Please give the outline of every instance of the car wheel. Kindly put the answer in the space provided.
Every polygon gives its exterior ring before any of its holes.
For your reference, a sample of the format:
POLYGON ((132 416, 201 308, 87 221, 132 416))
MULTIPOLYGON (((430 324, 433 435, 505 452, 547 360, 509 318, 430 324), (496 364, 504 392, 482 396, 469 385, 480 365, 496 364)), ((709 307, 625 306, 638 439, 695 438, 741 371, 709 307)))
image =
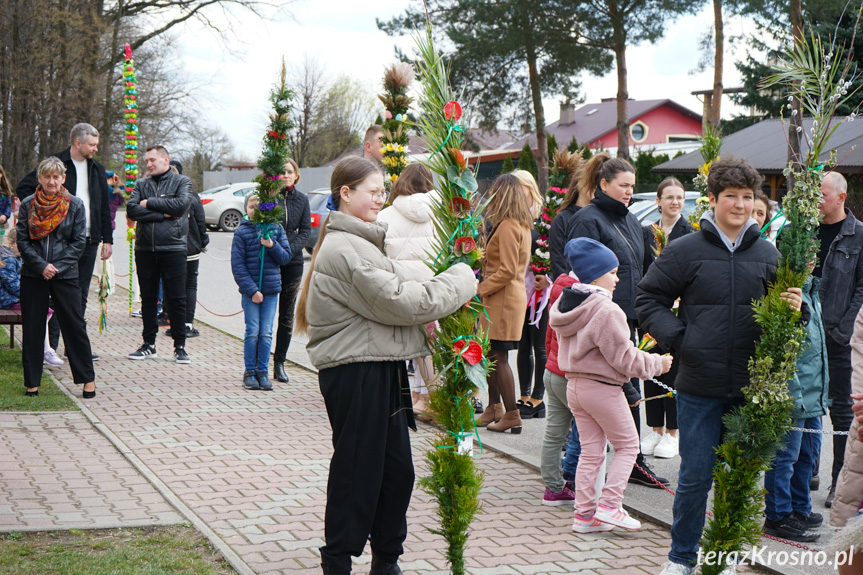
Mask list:
POLYGON ((224 212, 220 218, 219 226, 223 231, 232 232, 238 228, 242 220, 242 216, 239 211, 231 209, 224 212))
POLYGON ((305 251, 310 255, 312 255, 314 250, 314 248, 306 246, 304 247, 305 251))

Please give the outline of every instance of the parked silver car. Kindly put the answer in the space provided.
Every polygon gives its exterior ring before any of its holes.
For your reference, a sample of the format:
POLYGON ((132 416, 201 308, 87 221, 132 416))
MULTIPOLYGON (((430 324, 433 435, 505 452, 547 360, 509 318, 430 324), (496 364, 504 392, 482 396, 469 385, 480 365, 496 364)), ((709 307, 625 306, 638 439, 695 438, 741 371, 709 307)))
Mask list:
MULTIPOLYGON (((634 193, 628 210, 637 217, 642 226, 647 226, 654 223, 658 223, 661 217, 656 200, 656 193, 634 193)), ((685 218, 694 211, 696 199, 700 197, 700 193, 695 191, 686 191, 684 204, 681 214, 685 218)))
POLYGON ((215 187, 201 193, 201 199, 204 209, 206 225, 212 229, 220 229, 227 232, 233 232, 238 228, 245 213, 245 197, 257 188, 257 184, 253 182, 242 182, 215 187))

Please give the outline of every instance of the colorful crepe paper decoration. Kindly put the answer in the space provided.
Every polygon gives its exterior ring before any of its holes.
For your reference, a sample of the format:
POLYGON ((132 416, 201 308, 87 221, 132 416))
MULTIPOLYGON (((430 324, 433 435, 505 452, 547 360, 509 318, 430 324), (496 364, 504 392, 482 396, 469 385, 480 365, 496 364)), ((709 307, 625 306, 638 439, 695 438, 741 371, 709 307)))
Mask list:
POLYGON ((409 137, 406 124, 408 108, 414 99, 407 95, 407 91, 414 78, 414 71, 410 64, 400 62, 392 65, 385 70, 383 82, 384 92, 378 96, 386 109, 381 138, 383 162, 386 171, 385 180, 388 186, 398 178, 408 163, 409 145, 409 137))
MULTIPOLYGON (((131 196, 139 173, 137 157, 138 153, 138 112, 135 70, 131 47, 126 42, 125 47, 125 56, 122 73, 124 84, 124 102, 125 138, 124 151, 125 193, 127 198, 131 196)), ((129 263, 128 310, 131 317, 133 302, 133 273, 134 251, 134 231, 135 223, 127 218, 129 249, 129 263)))

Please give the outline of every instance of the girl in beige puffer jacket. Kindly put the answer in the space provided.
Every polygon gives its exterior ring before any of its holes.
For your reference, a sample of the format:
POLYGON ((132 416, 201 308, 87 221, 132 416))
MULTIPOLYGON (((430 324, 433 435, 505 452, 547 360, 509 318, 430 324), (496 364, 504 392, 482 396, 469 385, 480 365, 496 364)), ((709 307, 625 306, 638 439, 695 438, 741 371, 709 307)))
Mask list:
POLYGON ((350 574, 351 556, 360 557, 368 539, 372 550, 372 572, 395 572, 407 533, 406 515, 415 479, 407 427, 415 428, 404 361, 428 353, 423 325, 454 312, 476 294, 476 280, 470 267, 461 263, 424 282, 402 279, 384 252, 386 225, 376 221, 386 197, 382 174, 373 162, 353 156, 337 164, 331 178, 330 214, 323 227, 299 299, 296 320, 297 332, 309 334, 307 348, 311 361, 319 371, 319 383, 333 433, 334 452, 330 463, 325 518, 325 545, 320 549, 324 574, 350 574))

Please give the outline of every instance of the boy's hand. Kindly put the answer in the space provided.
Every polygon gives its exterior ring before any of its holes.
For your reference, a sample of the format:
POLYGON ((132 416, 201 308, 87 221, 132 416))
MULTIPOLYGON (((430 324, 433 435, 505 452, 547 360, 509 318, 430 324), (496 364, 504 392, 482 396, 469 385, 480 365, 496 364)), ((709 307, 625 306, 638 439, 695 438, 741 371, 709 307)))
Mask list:
POLYGON ((641 402, 641 398, 634 403, 635 404, 630 404, 629 407, 633 408, 639 406, 641 402))
POLYGON ((263 294, 259 291, 256 291, 251 298, 253 303, 258 304, 262 303, 264 298, 263 294))
POLYGON ((543 290, 547 288, 551 285, 547 276, 545 275, 535 275, 535 289, 539 291, 539 290, 543 290))
POLYGON ((672 368, 673 359, 671 355, 666 354, 662 356, 662 374, 667 373, 672 368))
POLYGON ((802 292, 801 288, 791 287, 786 291, 781 293, 780 298, 788 303, 795 311, 800 312, 802 305, 802 292))
MULTIPOLYGON (((266 239, 262 237, 260 241, 261 241, 261 244, 267 248, 272 248, 273 246, 273 240, 269 238, 266 238, 266 239)), ((258 303, 260 302, 255 302, 258 303)))

